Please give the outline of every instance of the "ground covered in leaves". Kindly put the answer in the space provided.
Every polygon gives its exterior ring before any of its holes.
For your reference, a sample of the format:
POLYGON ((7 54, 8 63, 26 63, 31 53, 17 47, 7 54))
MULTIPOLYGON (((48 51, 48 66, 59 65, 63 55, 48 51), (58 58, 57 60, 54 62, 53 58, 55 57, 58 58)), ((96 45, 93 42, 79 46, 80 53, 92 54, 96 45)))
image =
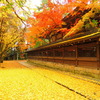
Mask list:
POLYGON ((76 78, 73 77, 64 73, 52 70, 45 69, 30 65, 26 64, 27 67, 18 63, 17 61, 6 61, 1 65, 0 72, 0 100, 100 100, 100 85, 84 80, 76 78))

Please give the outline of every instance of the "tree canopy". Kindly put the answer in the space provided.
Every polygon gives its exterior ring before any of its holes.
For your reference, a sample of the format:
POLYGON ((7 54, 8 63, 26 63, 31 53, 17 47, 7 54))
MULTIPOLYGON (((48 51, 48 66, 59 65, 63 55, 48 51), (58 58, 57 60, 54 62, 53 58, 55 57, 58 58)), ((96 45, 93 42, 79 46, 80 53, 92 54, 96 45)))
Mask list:
MULTIPOLYGON (((29 26, 29 30, 25 35, 25 36, 28 42, 31 46, 34 46, 36 43, 37 42, 36 39, 39 41, 44 42, 43 38, 44 38, 54 30, 60 31, 58 30, 62 28, 62 31, 67 31, 65 32, 66 36, 68 36, 72 34, 75 34, 77 31, 81 30, 84 25, 82 23, 88 19, 91 15, 92 17, 91 13, 93 9, 98 9, 100 10, 99 6, 100 4, 100 0, 62 0, 64 1, 56 0, 43 0, 43 4, 41 6, 39 10, 33 13, 33 17, 30 17, 28 21, 29 24, 32 24, 29 26), (65 17, 69 17, 70 20, 71 16, 75 18, 75 22, 74 23, 70 25, 70 29, 66 27, 64 29, 62 26, 65 24, 69 25, 68 24, 72 22, 65 23, 63 20, 65 17), (80 12, 85 12, 83 11, 88 9, 92 9, 89 13, 85 14, 85 13, 81 16, 83 21, 80 20, 76 18, 78 16, 79 17, 80 12), (96 6, 97 4, 97 8, 96 6), (78 11, 75 11, 76 10, 78 11)), ((96 20, 94 20, 90 22, 93 23, 90 25, 93 25, 94 22, 96 26, 96 20)), ((98 13, 100 13, 99 10, 98 13)), ((85 26, 86 28, 86 25, 85 26)), ((88 28, 88 25, 87 26, 88 28)))
POLYGON ((83 29, 87 30, 91 27, 96 29, 99 24, 97 23, 100 23, 97 17, 98 17, 100 13, 100 9, 99 4, 100 6, 100 0, 42 0, 41 6, 36 8, 38 9, 34 11, 32 16, 28 18, 30 11, 28 11, 29 9, 26 4, 27 0, 0 0, 1 5, 0 6, 0 59, 3 59, 8 54, 11 49, 17 46, 20 46, 20 49, 23 50, 28 48, 32 48, 40 46, 44 44, 49 43, 49 40, 45 38, 54 31, 57 32, 65 33, 65 38, 83 30, 83 29), (28 30, 26 32, 26 28, 27 26, 28 30), (98 16, 95 18, 93 17, 98 16), (27 11, 24 10, 28 9, 27 10, 27 11))
POLYGON ((26 29, 26 25, 25 21, 27 17, 28 13, 25 11, 23 7, 25 7, 25 5, 24 5, 26 1, 27 0, 0 0, 0 62, 2 62, 5 56, 6 57, 9 53, 9 52, 12 48, 14 49, 17 45, 24 37, 23 38, 24 34, 24 33, 26 29))

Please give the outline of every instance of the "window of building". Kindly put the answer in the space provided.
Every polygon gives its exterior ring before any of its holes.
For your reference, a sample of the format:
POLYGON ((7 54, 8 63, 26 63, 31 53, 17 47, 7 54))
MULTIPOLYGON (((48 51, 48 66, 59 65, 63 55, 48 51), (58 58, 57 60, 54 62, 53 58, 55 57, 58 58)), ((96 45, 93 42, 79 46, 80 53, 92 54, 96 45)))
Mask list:
POLYGON ((61 49, 56 49, 55 52, 55 56, 62 57, 63 55, 63 50, 61 49))
POLYGON ((53 57, 51 56, 55 56, 53 54, 53 50, 49 50, 51 51, 48 51, 48 56, 53 57))
POLYGON ((72 47, 65 47, 65 49, 64 56, 67 57, 75 57, 76 55, 76 49, 74 45, 74 47, 70 46, 72 47))
POLYGON ((84 47, 85 46, 78 48, 78 57, 96 57, 96 52, 97 50, 96 46, 88 47, 90 46, 84 47))

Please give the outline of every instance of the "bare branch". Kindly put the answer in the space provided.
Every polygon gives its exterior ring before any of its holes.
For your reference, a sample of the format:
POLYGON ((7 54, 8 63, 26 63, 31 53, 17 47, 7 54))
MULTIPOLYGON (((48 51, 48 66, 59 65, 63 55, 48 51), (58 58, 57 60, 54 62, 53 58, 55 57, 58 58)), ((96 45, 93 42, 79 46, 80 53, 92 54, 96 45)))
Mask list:
MULTIPOLYGON (((12 7, 12 8, 14 12, 18 19, 19 18, 21 21, 25 26, 26 28, 26 25, 22 18, 17 14, 13 6, 12 7)), ((5 1, 9 4, 11 3, 7 0, 5 1)))

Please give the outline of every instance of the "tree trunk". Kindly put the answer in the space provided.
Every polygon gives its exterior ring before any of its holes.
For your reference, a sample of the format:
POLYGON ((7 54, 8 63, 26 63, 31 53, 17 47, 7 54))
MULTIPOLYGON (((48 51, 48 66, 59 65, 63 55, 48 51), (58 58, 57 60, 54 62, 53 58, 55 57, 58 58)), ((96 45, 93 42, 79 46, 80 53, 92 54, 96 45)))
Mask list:
POLYGON ((0 68, 4 68, 3 63, 4 57, 0 56, 0 68))
POLYGON ((4 58, 1 56, 0 59, 0 63, 3 63, 4 58))

